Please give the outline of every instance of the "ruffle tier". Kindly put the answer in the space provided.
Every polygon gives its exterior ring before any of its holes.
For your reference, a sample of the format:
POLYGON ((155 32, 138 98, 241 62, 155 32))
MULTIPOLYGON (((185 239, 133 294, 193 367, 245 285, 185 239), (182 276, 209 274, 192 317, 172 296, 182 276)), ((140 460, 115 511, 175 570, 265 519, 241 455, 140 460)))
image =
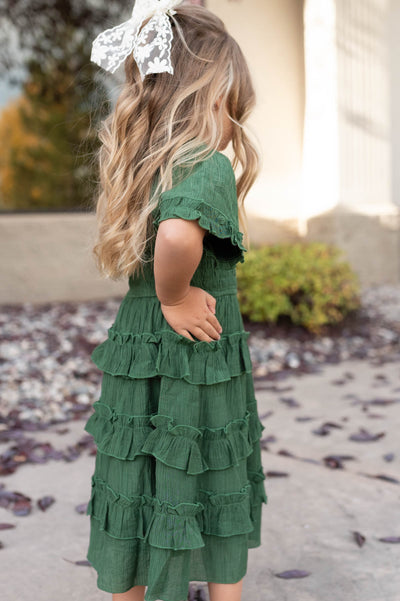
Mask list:
POLYGON ((108 330, 108 338, 93 350, 91 358, 98 368, 110 374, 135 378, 149 378, 157 376, 167 376, 184 380, 193 384, 204 384, 209 385, 227 381, 241 373, 252 373, 252 365, 247 343, 247 339, 250 333, 246 331, 235 332, 212 341, 193 341, 175 332, 172 328, 151 333, 142 332, 137 334, 120 332, 112 326, 108 330))
POLYGON ((105 531, 111 537, 123 540, 138 538, 148 542, 151 546, 165 549, 180 550, 200 548, 204 546, 203 534, 226 537, 253 532, 258 519, 257 513, 262 502, 268 503, 263 483, 265 476, 261 468, 258 472, 249 472, 249 481, 238 492, 222 493, 200 490, 198 503, 183 502, 173 505, 167 502, 160 502, 157 498, 146 495, 126 496, 115 491, 102 479, 92 475, 92 489, 86 513, 100 522, 100 530, 105 531))
POLYGON ((243 234, 239 229, 237 225, 216 207, 209 204, 199 199, 192 198, 185 196, 174 196, 172 197, 164 196, 154 213, 154 224, 156 229, 161 221, 166 219, 177 218, 188 220, 198 220, 199 225, 217 238, 230 242, 229 248, 225 247, 224 252, 218 252, 218 259, 223 262, 231 266, 235 266, 239 262, 244 262, 244 254, 247 250, 243 243, 243 234))
POLYGON ((100 452, 122 460, 134 460, 137 456, 150 454, 167 465, 183 470, 192 475, 203 473, 207 470, 220 470, 236 465, 253 452, 254 444, 259 441, 262 432, 265 428, 258 416, 256 402, 254 400, 254 410, 247 410, 243 418, 230 420, 225 426, 220 428, 198 427, 179 423, 172 417, 160 414, 141 416, 130 415, 118 413, 111 407, 97 400, 93 406, 95 410, 86 423, 85 430, 93 436, 100 452))

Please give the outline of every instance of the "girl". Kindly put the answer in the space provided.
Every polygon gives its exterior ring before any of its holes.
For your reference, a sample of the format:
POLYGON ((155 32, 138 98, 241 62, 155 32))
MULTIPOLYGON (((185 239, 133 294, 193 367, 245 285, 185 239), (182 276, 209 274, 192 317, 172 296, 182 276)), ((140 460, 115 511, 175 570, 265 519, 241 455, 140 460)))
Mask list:
MULTIPOLYGON (((106 119, 100 133, 100 192, 97 203, 98 231, 94 254, 101 273, 112 278, 128 277, 129 287, 106 338, 90 355, 102 373, 101 394, 84 429, 93 435, 98 449, 87 513, 90 517, 90 541, 87 557, 98 573, 97 587, 113 594, 113 601, 185 601, 191 581, 207 581, 211 601, 240 601, 249 548, 260 547, 261 503, 267 503, 259 440, 264 427, 259 418, 254 393, 251 360, 237 298, 236 264, 245 258, 238 216, 243 217, 243 200, 257 175, 258 157, 242 126, 254 105, 255 96, 247 64, 240 49, 219 18, 200 6, 176 5, 173 11, 158 11, 153 20, 142 21, 157 38, 162 26, 165 40, 172 31, 170 59, 152 57, 143 73, 143 60, 157 48, 144 46, 125 60, 126 81, 112 114, 106 119), (222 152, 230 142, 243 170, 237 184, 231 162, 222 152)), ((109 49, 101 55, 110 57, 109 49)))

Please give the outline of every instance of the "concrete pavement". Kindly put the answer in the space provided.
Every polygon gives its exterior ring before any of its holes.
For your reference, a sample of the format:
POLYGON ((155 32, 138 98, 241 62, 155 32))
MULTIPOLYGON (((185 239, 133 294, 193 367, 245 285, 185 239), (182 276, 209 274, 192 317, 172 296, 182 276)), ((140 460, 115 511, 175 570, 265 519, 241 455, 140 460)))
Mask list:
MULTIPOLYGON (((265 481, 269 504, 263 507, 263 546, 249 551, 248 571, 244 582, 243 601, 400 601, 400 545, 380 542, 379 537, 400 535, 400 485, 368 476, 379 474, 400 479, 400 403, 381 402, 400 399, 399 367, 394 362, 375 367, 366 361, 349 361, 337 365, 323 366, 319 374, 292 376, 280 382, 263 382, 265 386, 277 386, 279 390, 257 389, 260 415, 265 426, 263 437, 276 436, 263 453, 264 470, 288 472, 288 477, 270 477, 265 481), (344 461, 345 469, 329 469, 321 459, 330 454, 355 456, 353 460, 344 461), (374 442, 355 442, 348 438, 362 427, 373 433, 385 432, 384 436, 374 442), (311 572, 310 576, 300 579, 284 580, 273 575, 288 569, 302 569, 311 572), (311 433, 327 421, 343 427, 330 427, 324 436, 311 433), (356 530, 367 538, 360 549, 351 532, 356 530), (383 455, 394 452, 394 461, 386 462, 383 455), (281 450, 292 453, 292 457, 279 454, 281 450)), ((8 509, 0 508, 0 522, 17 524, 15 529, 0 531, 1 553, 0 591, 2 601, 94 601, 111 600, 111 595, 97 590, 95 569, 67 562, 85 559, 89 528, 89 517, 75 512, 75 506, 88 500, 95 457, 84 452, 75 462, 50 461, 44 465, 23 465, 14 474, 0 478, 8 491, 18 491, 30 496, 34 502, 33 512, 25 517, 15 517, 8 509), (43 513, 36 505, 36 500, 46 495, 53 495, 57 501, 43 513)), ((55 433, 55 428, 32 434, 39 440, 52 442, 56 448, 63 448, 78 441, 85 434, 82 420, 66 424, 71 431, 63 435, 55 433)), ((9 446, 1 445, 0 452, 9 446)))

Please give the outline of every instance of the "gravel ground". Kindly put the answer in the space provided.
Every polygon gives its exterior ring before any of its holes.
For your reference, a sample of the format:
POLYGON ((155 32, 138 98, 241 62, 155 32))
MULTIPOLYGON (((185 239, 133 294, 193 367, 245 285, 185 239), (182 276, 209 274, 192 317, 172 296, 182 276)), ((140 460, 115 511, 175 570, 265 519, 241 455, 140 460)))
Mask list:
MULTIPOLYGON (((94 347, 104 340, 117 312, 122 297, 108 300, 73 303, 61 302, 36 305, 28 303, 0 306, 0 431, 10 428, 38 429, 41 425, 77 419, 90 410, 92 403, 100 392, 101 373, 89 357, 94 347)), ((248 340, 253 363, 255 380, 279 379, 294 371, 307 373, 317 371, 322 363, 336 363, 348 359, 368 358, 377 364, 400 359, 400 286, 386 285, 362 290, 362 309, 339 327, 327 328, 321 336, 314 335, 285 323, 268 326, 245 321, 245 328, 252 333, 248 340)))

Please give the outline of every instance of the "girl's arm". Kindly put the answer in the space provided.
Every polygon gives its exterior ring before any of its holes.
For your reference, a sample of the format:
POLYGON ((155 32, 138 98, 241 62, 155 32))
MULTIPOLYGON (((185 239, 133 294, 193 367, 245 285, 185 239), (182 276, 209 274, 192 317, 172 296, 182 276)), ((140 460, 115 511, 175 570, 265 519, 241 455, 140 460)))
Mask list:
POLYGON ((169 219, 160 223, 155 245, 154 266, 154 272, 157 296, 162 304, 173 305, 183 299, 188 293, 190 287, 189 283, 200 262, 203 249, 202 242, 206 231, 198 225, 197 221, 188 221, 181 219, 169 219))
POLYGON ((200 227, 197 221, 192 221, 180 219, 167 219, 159 224, 155 245, 154 258, 154 272, 156 292, 161 304, 161 309, 165 318, 169 324, 176 332, 193 340, 191 333, 199 339, 209 341, 220 338, 221 327, 215 315, 216 298, 201 288, 190 286, 191 279, 201 260, 203 249, 203 240, 206 230, 200 227))

